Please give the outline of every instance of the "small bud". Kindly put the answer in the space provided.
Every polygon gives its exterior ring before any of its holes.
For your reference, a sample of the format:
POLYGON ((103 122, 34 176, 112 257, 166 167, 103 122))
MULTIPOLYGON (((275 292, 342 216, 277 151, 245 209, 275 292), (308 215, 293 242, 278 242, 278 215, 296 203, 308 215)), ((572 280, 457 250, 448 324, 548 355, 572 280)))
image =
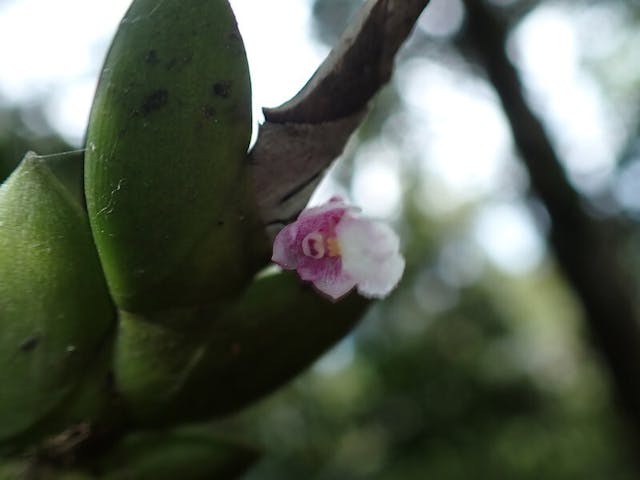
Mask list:
POLYGON ((308 209, 302 212, 297 220, 280 231, 274 240, 272 260, 285 269, 296 270, 303 280, 312 282, 317 289, 334 300, 341 298, 356 286, 359 293, 368 298, 381 298, 389 294, 399 281, 404 270, 405 262, 399 250, 399 239, 395 232, 385 224, 358 216, 359 209, 347 205, 340 197, 334 197, 325 205, 308 209))

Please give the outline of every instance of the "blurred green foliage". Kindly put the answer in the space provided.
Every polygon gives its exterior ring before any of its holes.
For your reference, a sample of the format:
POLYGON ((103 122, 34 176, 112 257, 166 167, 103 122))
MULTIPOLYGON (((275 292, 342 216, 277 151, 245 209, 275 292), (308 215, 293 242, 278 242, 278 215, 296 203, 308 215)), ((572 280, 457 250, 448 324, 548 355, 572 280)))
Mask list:
POLYGON ((27 151, 35 151, 41 155, 70 150, 71 148, 61 136, 55 133, 46 119, 41 106, 37 103, 25 106, 5 106, 0 95, 0 180, 4 180, 13 170, 22 159, 27 151))
POLYGON ((608 391, 606 375, 586 347, 579 322, 580 310, 550 261, 529 275, 518 278, 508 277, 489 268, 475 283, 460 287, 449 284, 438 270, 437 252, 456 237, 463 219, 437 223, 411 215, 412 200, 406 199, 405 218, 414 218, 403 226, 414 248, 408 251, 409 270, 400 289, 387 302, 374 306, 353 337, 344 341, 333 354, 302 379, 233 423, 261 440, 271 454, 245 480, 315 479, 322 480, 374 479, 405 480, 430 478, 439 479, 636 479, 634 457, 608 391))
MULTIPOLYGON (((353 180, 357 149, 382 138, 400 160, 404 193, 397 223, 404 241, 408 270, 400 287, 390 299, 374 306, 357 331, 307 375, 231 424, 259 437, 271 454, 245 478, 249 480, 311 479, 316 480, 382 479, 386 480, 439 479, 637 479, 637 458, 629 442, 629 433, 613 402, 607 371, 593 351, 582 322, 583 311, 549 255, 535 270, 519 275, 503 274, 486 263, 470 232, 475 216, 488 198, 453 209, 445 215, 429 212, 419 191, 438 185, 439 178, 426 179, 414 162, 417 155, 405 137, 410 130, 397 125, 411 120, 397 83, 382 91, 351 149, 333 174, 348 190, 353 180)), ((472 76, 478 72, 463 59, 465 48, 455 36, 435 39, 418 27, 399 61, 406 62, 434 54, 444 64, 472 76)), ((359 2, 315 0, 313 30, 319 40, 333 44, 359 2)), ((515 27, 521 17, 546 1, 508 1, 502 11, 515 27)), ((617 61, 614 52, 590 66, 609 84, 618 78, 606 77, 608 63, 617 61)), ((627 52, 635 34, 629 28, 619 48, 627 52)), ((581 2, 584 9, 601 7, 603 2, 581 2)), ((608 8, 630 9, 628 3, 609 3, 608 8)), ((529 194, 524 190, 516 198, 527 203, 529 194)), ((637 19, 627 17, 627 22, 636 26, 637 19)), ((632 131, 628 141, 638 141, 632 131)), ((639 118, 636 108, 630 118, 639 118)), ((623 88, 634 91, 628 83, 623 88)))

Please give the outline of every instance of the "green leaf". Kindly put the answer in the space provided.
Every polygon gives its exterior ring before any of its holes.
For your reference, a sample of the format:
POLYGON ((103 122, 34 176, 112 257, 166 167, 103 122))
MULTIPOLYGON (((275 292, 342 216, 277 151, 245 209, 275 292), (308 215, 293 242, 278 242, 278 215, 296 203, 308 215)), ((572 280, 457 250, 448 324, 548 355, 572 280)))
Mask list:
POLYGON ((98 478, 88 473, 76 470, 60 469, 35 464, 32 459, 5 459, 3 463, 0 463, 0 480, 96 480, 98 478))
POLYGON ((115 315, 94 247, 85 213, 80 203, 43 161, 34 154, 28 154, 16 170, 0 188, 0 303, 0 422, 0 441, 22 433, 37 423, 65 401, 86 379, 87 373, 93 368, 102 348, 111 338, 110 331, 114 325, 115 315))
POLYGON ((135 433, 127 436, 101 459, 98 466, 93 468, 98 472, 100 478, 106 480, 228 480, 237 478, 258 460, 258 451, 248 447, 228 442, 201 428, 191 428, 169 431, 135 433))
POLYGON ((135 0, 120 25, 105 63, 92 110, 88 131, 86 159, 86 193, 91 225, 112 295, 120 308, 132 313, 146 313, 213 302, 237 294, 254 274, 255 257, 249 254, 255 242, 262 243, 262 227, 248 198, 247 175, 245 158, 252 129, 250 82, 245 50, 231 8, 226 0, 135 0))
MULTIPOLYGON (((205 419, 237 410, 258 399, 293 378, 348 332, 362 316, 369 302, 355 293, 334 304, 298 280, 294 274, 284 272, 255 280, 242 296, 223 312, 192 311, 200 319, 186 323, 195 325, 192 330, 176 329, 170 319, 147 321, 140 317, 132 318, 128 313, 122 316, 114 366, 116 385, 134 422, 144 425, 167 425, 177 421, 205 419)), ((175 317, 189 319, 187 313, 175 317)))
POLYGON ((237 410, 257 400, 295 377, 347 334, 361 318, 369 305, 370 301, 354 293, 334 304, 297 278, 296 274, 288 271, 256 279, 245 293, 225 315, 213 321, 208 346, 202 359, 192 371, 182 391, 182 404, 195 411, 207 409, 211 414, 221 415, 237 410))
POLYGON ((201 355, 207 336, 207 330, 203 326, 208 318, 199 309, 157 313, 152 318, 120 311, 120 325, 115 349, 114 372, 116 387, 126 406, 129 414, 136 423, 153 425, 159 422, 166 424, 172 418, 180 418, 171 410, 187 376, 201 355))

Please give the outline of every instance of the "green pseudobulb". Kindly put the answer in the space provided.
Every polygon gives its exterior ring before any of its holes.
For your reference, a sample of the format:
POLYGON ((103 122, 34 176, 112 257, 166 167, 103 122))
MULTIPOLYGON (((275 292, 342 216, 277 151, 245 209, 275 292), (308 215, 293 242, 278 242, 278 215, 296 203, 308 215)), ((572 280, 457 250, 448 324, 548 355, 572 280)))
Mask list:
POLYGON ((330 302, 302 283, 289 271, 256 279, 233 305, 215 315, 205 311, 199 312, 208 328, 178 335, 170 320, 161 324, 142 321, 139 317, 128 315, 121 318, 121 336, 116 349, 115 367, 119 386, 125 392, 133 418, 140 424, 151 426, 224 415, 244 407, 292 379, 347 333, 361 317, 369 304, 368 300, 354 294, 337 303, 330 302))
POLYGON ((220 439, 206 428, 190 427, 173 430, 133 433, 125 437, 102 457, 90 470, 98 472, 99 479, 108 480, 171 480, 180 479, 189 480, 236 479, 258 459, 258 453, 253 449, 220 439))
POLYGON ((17 460, 13 459, 0 464, 0 479, 3 480, 98 480, 98 477, 85 472, 74 470, 62 470, 46 467, 35 466, 32 462, 22 459, 17 460))
POLYGON ((257 461, 259 456, 256 450, 218 437, 207 428, 190 427, 171 430, 161 430, 150 432, 137 432, 126 435, 113 446, 103 447, 99 456, 83 460, 74 466, 43 464, 26 457, 6 460, 0 464, 0 480, 7 480, 214 480, 229 480, 237 478, 257 461))
MULTIPOLYGON (((0 189, 0 443, 31 431, 46 431, 67 426, 65 422, 89 420, 96 416, 107 396, 106 373, 115 314, 90 233, 87 217, 80 201, 57 174, 65 170, 57 165, 29 153, 0 189)), ((82 159, 68 158, 76 162, 82 159)))
POLYGON ((87 137, 85 184, 89 215, 97 247, 112 295, 120 309, 138 314, 215 302, 236 294, 253 274, 255 257, 249 254, 254 243, 263 239, 248 196, 245 159, 252 128, 250 82, 244 46, 227 0, 135 0, 126 14, 114 39, 103 69, 92 110, 87 137))
POLYGON ((226 0, 135 0, 122 22, 108 55, 92 109, 87 142, 85 185, 91 226, 110 290, 119 309, 119 325, 113 364, 115 385, 132 424, 153 427, 186 420, 197 420, 239 409, 292 378, 348 331, 363 311, 367 301, 354 297, 333 305, 287 273, 251 282, 258 267, 264 263, 264 226, 258 221, 248 188, 246 155, 251 129, 250 84, 245 54, 233 15, 226 0))

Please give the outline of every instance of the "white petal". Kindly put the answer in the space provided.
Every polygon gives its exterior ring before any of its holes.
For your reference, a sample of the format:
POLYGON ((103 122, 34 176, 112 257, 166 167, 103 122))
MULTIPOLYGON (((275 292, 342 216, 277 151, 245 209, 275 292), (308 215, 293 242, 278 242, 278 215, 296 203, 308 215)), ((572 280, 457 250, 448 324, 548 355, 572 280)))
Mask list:
POLYGON ((359 281, 358 286, 358 290, 363 296, 371 298, 384 298, 396 287, 402 276, 405 266, 405 260, 400 254, 396 254, 383 264, 379 265, 378 275, 359 281))
POLYGON ((386 296, 398 283, 404 271, 405 264, 404 259, 399 251, 399 239, 395 232, 386 224, 365 219, 346 217, 336 226, 336 231, 341 250, 343 270, 356 279, 359 292, 365 296, 379 298, 386 296))
POLYGON ((356 280, 347 275, 341 275, 340 277, 329 280, 323 278, 313 281, 314 286, 320 291, 328 296, 333 300, 337 300, 346 294, 356 286, 356 280))

